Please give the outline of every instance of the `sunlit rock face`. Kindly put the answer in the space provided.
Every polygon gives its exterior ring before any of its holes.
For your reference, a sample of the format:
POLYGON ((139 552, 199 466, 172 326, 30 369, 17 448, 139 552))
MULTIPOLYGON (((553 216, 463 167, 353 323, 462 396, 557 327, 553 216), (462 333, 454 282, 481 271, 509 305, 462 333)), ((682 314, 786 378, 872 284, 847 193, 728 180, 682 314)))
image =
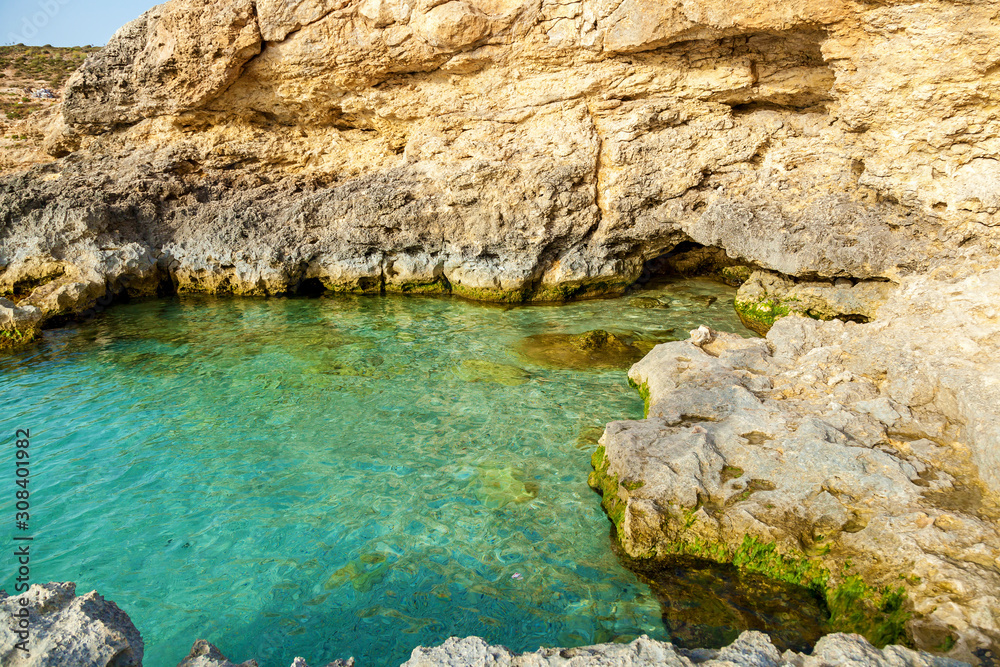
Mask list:
POLYGON ((1000 42, 989 6, 940 3, 730 2, 455 0, 239 0, 208 3, 176 0, 157 7, 124 27, 69 80, 60 114, 46 126, 48 151, 66 158, 0 181, 2 287, 14 293, 52 273, 89 275, 96 294, 133 268, 124 256, 109 273, 106 255, 132 242, 155 259, 158 278, 178 290, 259 294, 293 292, 308 284, 341 291, 448 292, 486 301, 545 301, 620 292, 640 275, 645 263, 687 240, 718 248, 755 267, 810 280, 896 280, 962 248, 994 248, 998 188, 995 66, 1000 42))
POLYGON ((877 644, 909 638, 914 644, 987 666, 1000 645, 1000 484, 998 452, 1000 414, 1000 348, 996 344, 1000 315, 994 303, 1000 288, 1000 270, 905 279, 873 323, 825 322, 795 315, 779 319, 763 340, 697 329, 688 340, 658 345, 628 373, 647 401, 647 419, 609 423, 595 455, 591 484, 602 492, 604 505, 627 555, 655 561, 685 555, 736 563, 740 568, 811 588, 826 599, 834 629, 864 634, 877 644))

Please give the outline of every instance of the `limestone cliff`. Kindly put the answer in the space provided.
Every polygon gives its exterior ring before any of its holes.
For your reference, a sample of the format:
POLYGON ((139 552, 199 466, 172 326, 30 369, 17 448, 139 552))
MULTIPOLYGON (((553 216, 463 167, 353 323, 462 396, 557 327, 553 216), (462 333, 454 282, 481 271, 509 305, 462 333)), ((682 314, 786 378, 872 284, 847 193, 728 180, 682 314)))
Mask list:
POLYGON ((499 0, 172 0, 125 26, 69 80, 60 114, 48 127, 47 150, 65 158, 0 180, 0 287, 18 298, 55 279, 44 294, 30 295, 18 305, 39 308, 43 317, 85 308, 110 289, 150 292, 156 289, 271 294, 318 288, 369 292, 449 291, 474 298, 506 301, 549 300, 619 291, 639 276, 645 263, 685 240, 723 248, 730 256, 780 274, 829 282, 836 278, 895 280, 950 257, 960 245, 995 254, 998 218, 1000 30, 992 3, 807 1, 499 0))
POLYGON ((1000 270, 977 273, 906 279, 872 324, 821 322, 801 317, 782 318, 763 340, 697 330, 690 340, 659 345, 628 373, 648 400, 647 420, 609 423, 594 461, 592 484, 602 490, 604 507, 615 522, 623 548, 633 557, 660 558, 686 553, 726 561, 812 588, 826 597, 835 630, 862 633, 878 643, 897 640, 904 633, 918 645, 988 667, 1000 646, 1000 437, 1000 316, 996 307, 1000 270))

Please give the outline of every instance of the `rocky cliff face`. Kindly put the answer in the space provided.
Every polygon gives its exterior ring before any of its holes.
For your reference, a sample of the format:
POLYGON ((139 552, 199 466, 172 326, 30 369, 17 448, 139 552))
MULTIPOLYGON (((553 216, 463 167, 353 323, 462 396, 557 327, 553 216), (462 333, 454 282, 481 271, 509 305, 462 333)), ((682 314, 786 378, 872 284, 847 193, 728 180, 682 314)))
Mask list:
POLYGON ((951 257, 960 245, 993 254, 997 238, 1000 133, 996 113, 1000 32, 991 5, 938 2, 866 4, 833 0, 789 3, 505 0, 233 0, 208 3, 172 0, 125 26, 69 80, 60 116, 48 128, 47 149, 65 158, 0 181, 0 287, 17 297, 55 279, 47 294, 28 298, 44 315, 83 309, 110 289, 147 292, 159 289, 266 294, 318 289, 376 292, 450 291, 467 297, 503 301, 550 300, 620 291, 639 276, 645 263, 685 240, 722 248, 731 256, 787 277, 893 281, 951 257))

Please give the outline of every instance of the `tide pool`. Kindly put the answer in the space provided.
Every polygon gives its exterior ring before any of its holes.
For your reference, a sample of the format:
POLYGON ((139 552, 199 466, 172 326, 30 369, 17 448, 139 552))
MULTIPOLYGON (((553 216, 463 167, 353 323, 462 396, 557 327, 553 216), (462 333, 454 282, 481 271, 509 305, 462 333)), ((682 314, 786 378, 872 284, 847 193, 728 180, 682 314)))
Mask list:
MULTIPOLYGON (((0 359, 0 432, 12 442, 16 428, 30 428, 32 445, 33 582, 76 581, 79 594, 95 589, 124 609, 143 634, 147 667, 175 667, 199 637, 210 640, 235 662, 254 657, 265 667, 285 667, 299 654, 315 665, 353 655, 363 667, 400 664, 416 646, 474 634, 519 651, 629 639, 642 633, 666 640, 659 602, 647 586, 619 564, 609 547, 609 524, 587 479, 596 438, 607 421, 642 418, 642 401, 627 384, 625 369, 560 368, 532 360, 519 352, 526 337, 603 329, 640 344, 679 338, 700 324, 747 334, 732 311, 733 290, 709 281, 673 281, 617 299, 508 308, 430 297, 335 297, 255 300, 184 297, 116 306, 92 321, 46 332, 41 345, 0 359)), ((3 568, 1 586, 13 592, 11 568, 3 568)), ((13 500, 3 494, 3 516, 13 516, 13 500)))

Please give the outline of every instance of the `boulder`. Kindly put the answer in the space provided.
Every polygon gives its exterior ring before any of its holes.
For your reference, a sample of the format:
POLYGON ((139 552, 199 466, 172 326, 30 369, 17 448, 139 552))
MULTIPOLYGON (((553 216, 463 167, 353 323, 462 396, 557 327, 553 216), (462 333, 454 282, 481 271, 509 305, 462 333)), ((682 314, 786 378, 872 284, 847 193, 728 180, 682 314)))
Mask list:
POLYGON ((499 667, 585 667, 608 666, 637 667, 692 667, 696 665, 707 667, 824 667, 831 665, 846 667, 962 667, 965 663, 897 646, 890 646, 880 651, 858 635, 832 634, 822 638, 810 655, 788 651, 782 654, 772 645, 767 636, 759 632, 746 631, 735 642, 721 649, 680 649, 669 643, 653 640, 644 635, 626 644, 611 643, 573 648, 543 648, 534 652, 517 654, 502 646, 494 646, 477 637, 451 638, 438 647, 417 647, 403 667, 465 667, 469 665, 495 665, 499 667))
POLYGON ((0 625, 0 663, 7 667, 141 667, 144 647, 140 634, 127 615, 113 602, 106 600, 94 591, 77 597, 74 583, 32 584, 26 593, 14 596, 0 590, 0 609, 6 621, 0 625), (26 653, 16 646, 22 639, 15 634, 15 629, 10 621, 25 608, 28 613, 29 634, 26 653))

